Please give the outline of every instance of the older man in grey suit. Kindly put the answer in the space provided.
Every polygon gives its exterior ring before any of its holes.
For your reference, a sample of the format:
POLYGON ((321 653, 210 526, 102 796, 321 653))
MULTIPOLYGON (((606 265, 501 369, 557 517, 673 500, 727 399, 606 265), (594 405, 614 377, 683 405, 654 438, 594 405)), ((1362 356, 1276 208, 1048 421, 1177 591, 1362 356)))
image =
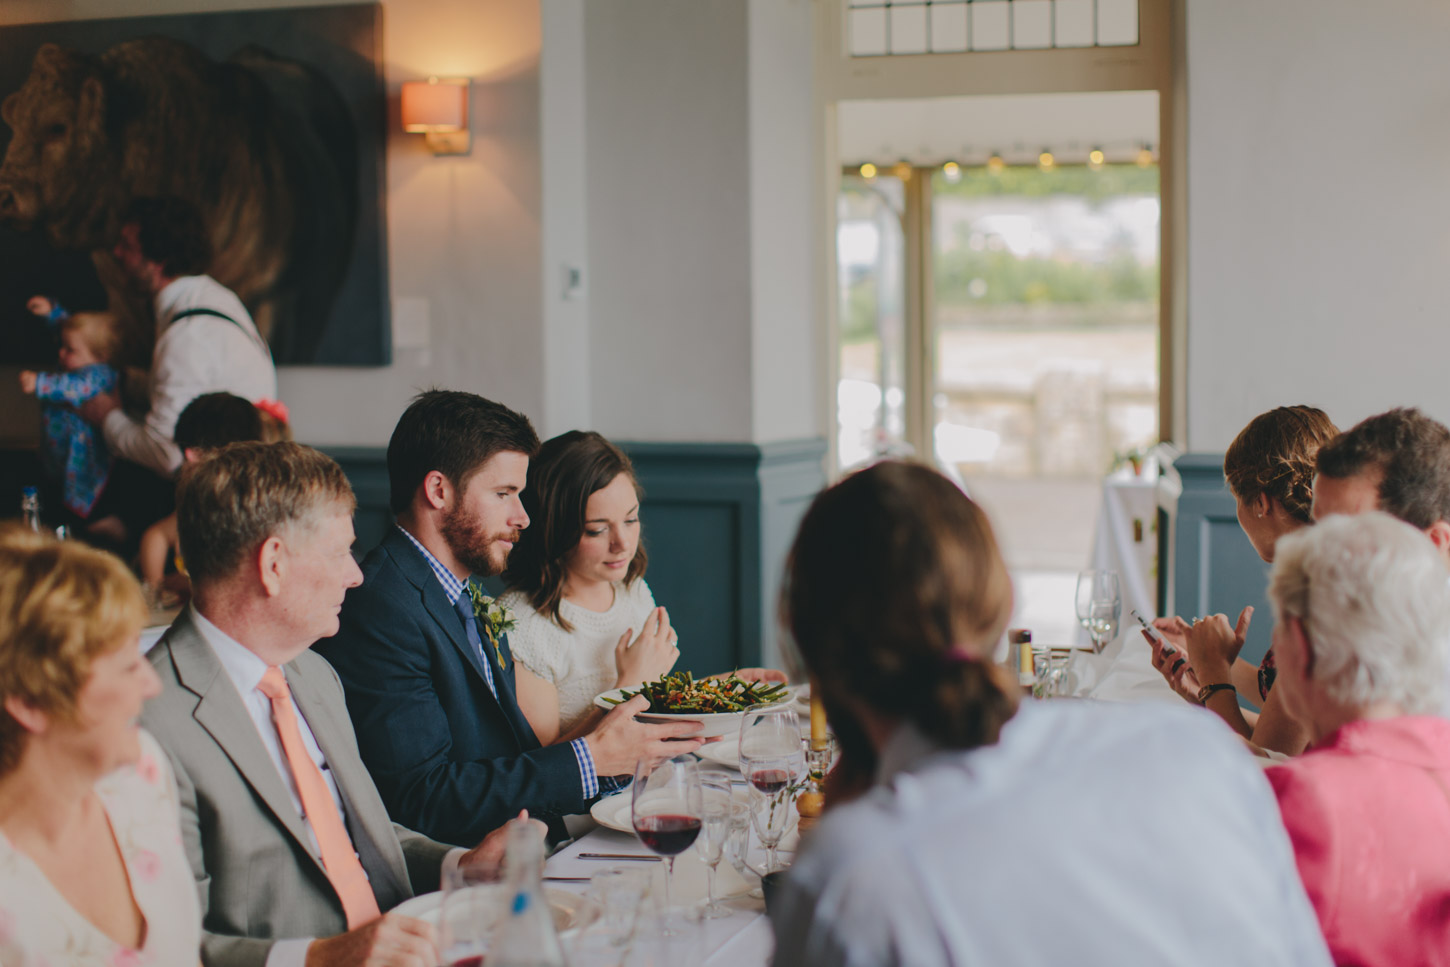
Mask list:
POLYGON ((326 661, 308 651, 312 642, 335 633, 343 595, 362 578, 350 554, 354 498, 340 467, 315 450, 291 444, 239 444, 187 470, 177 491, 180 541, 193 583, 193 601, 149 655, 165 687, 144 713, 144 724, 169 752, 180 792, 183 839, 197 879, 203 913, 203 961, 208 965, 432 965, 438 962, 431 926, 419 920, 385 912, 416 893, 436 890, 446 867, 496 864, 503 842, 494 834, 470 852, 452 848, 392 823, 359 756, 338 678, 326 661))

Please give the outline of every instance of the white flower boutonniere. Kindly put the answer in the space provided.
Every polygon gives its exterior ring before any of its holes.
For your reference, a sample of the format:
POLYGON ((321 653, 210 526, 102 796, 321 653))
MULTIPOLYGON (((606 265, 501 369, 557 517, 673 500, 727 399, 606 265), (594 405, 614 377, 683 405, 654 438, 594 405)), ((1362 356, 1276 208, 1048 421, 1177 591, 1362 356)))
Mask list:
POLYGON ((479 585, 469 582, 466 586, 466 590, 472 602, 475 619, 480 629, 494 648, 496 660, 500 670, 506 670, 506 665, 501 648, 501 638, 515 627, 516 620, 511 611, 496 599, 487 595, 479 585))

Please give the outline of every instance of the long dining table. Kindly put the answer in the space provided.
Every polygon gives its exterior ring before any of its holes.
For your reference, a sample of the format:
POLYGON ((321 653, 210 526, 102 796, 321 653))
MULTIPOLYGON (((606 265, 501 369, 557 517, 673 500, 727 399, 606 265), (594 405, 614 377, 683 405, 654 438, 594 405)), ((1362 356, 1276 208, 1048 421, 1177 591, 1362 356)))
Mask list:
MULTIPOLYGON (((738 874, 727 859, 717 869, 717 894, 731 914, 714 920, 699 920, 696 915, 706 900, 707 868, 693 847, 676 857, 672 890, 679 936, 672 938, 659 937, 657 909, 642 912, 632 946, 621 952, 624 967, 712 967, 718 965, 749 967, 769 965, 774 945, 762 898, 750 895, 759 885, 754 876, 738 874)), ((580 893, 589 892, 588 877, 612 865, 638 865, 651 871, 653 904, 660 904, 664 891, 664 862, 652 862, 653 856, 635 835, 601 827, 590 831, 550 857, 545 866, 545 886, 580 893), (588 853, 638 856, 640 861, 581 858, 588 853)), ((762 869, 765 861, 764 850, 754 843, 748 861, 756 869, 762 869)))

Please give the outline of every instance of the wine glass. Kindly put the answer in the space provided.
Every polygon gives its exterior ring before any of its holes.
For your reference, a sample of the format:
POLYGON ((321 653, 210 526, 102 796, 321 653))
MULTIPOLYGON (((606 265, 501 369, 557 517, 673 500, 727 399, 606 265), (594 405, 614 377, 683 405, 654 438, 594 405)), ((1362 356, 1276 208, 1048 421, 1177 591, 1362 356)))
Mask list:
POLYGON ((708 901, 700 913, 701 919, 715 919, 731 915, 731 911, 720 904, 715 893, 716 871, 724 855, 726 841, 729 837, 732 814, 735 807, 729 774, 714 770, 707 770, 702 773, 702 825, 700 834, 694 845, 707 867, 708 901))
POLYGON ((1105 570, 1087 570, 1079 573, 1075 600, 1077 617, 1088 632, 1093 642, 1095 652, 1101 653, 1106 645, 1117 637, 1122 605, 1119 578, 1117 572, 1105 570))
POLYGON ((702 791, 697 758, 688 754, 671 758, 652 768, 648 760, 640 760, 636 767, 632 787, 631 819, 634 830, 647 848, 666 859, 665 895, 662 916, 666 935, 673 934, 667 923, 671 907, 671 889, 674 858, 692 845, 700 833, 702 825, 702 791))
POLYGON ((768 795, 776 794, 800 777, 804 770, 804 756, 798 717, 789 705, 751 706, 742 718, 739 748, 740 771, 753 788, 768 795))
POLYGON ((500 891, 479 871, 465 867, 454 867, 445 874, 442 884, 442 900, 438 917, 440 962, 447 967, 479 967, 487 950, 488 940, 502 909, 500 891))

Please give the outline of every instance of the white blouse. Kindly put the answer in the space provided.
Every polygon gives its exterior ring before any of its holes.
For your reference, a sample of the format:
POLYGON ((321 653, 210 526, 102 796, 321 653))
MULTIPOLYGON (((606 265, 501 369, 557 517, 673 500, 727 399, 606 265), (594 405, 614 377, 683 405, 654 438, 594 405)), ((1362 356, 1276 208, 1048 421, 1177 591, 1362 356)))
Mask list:
POLYGON ((1025 703, 994 746, 963 752, 936 748, 910 726, 902 726, 882 751, 874 790, 829 812, 813 830, 768 910, 777 940, 775 963, 804 967, 947 967, 953 965, 1070 964, 1076 967, 1165 964, 1187 967, 1251 964, 1261 967, 1329 967, 1330 959, 1267 780, 1234 733, 1201 709, 1152 704, 1125 705, 1063 700, 1025 703))
POLYGON ((135 901, 147 922, 142 949, 134 950, 117 943, 74 910, 34 862, 0 834, 0 964, 4 967, 169 967, 198 964, 201 920, 196 884, 181 842, 177 792, 167 756, 149 734, 141 732, 141 759, 104 777, 95 786, 119 846, 135 901))
POLYGON ((595 695, 613 687, 618 676, 613 650, 626 629, 637 635, 655 603, 647 583, 641 577, 628 587, 616 582, 613 604, 606 612, 595 612, 562 600, 559 613, 574 627, 569 633, 535 610, 521 592, 509 591, 499 599, 511 611, 518 622, 507 638, 515 659, 540 678, 553 684, 558 692, 561 734, 568 732, 590 713, 595 695))

